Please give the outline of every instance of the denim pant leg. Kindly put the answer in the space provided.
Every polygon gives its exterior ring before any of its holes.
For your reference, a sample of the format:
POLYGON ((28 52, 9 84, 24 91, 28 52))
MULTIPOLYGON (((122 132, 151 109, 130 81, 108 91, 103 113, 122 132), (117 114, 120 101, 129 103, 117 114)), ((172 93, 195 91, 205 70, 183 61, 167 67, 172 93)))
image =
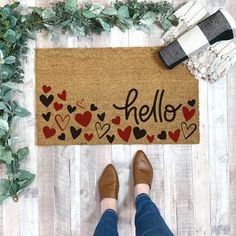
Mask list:
POLYGON ((141 194, 139 195, 138 195, 135 202, 136 208, 135 224, 136 228, 136 236, 173 236, 173 234, 168 227, 163 218, 162 218, 158 209, 151 199, 147 194, 141 194))
POLYGON ((94 236, 118 236, 117 226, 118 220, 118 213, 111 209, 107 209, 102 215, 93 235, 94 236))

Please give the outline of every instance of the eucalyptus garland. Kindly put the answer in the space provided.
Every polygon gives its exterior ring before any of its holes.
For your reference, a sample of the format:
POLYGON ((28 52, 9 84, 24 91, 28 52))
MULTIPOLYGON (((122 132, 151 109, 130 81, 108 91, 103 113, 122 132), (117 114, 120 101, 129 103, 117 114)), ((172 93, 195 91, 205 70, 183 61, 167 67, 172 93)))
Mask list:
POLYGON ((26 158, 29 152, 28 147, 23 147, 17 150, 14 135, 12 129, 12 124, 17 117, 25 117, 31 114, 14 100, 12 95, 17 91, 16 85, 23 82, 23 78, 24 72, 22 68, 22 62, 25 58, 28 50, 27 43, 29 39, 35 39, 36 31, 47 30, 51 39, 55 39, 59 32, 69 33, 78 37, 82 37, 90 35, 94 33, 99 34, 104 31, 110 32, 111 28, 116 26, 123 32, 132 28, 150 33, 154 25, 158 24, 165 30, 178 23, 178 19, 172 15, 174 10, 171 4, 167 2, 138 2, 135 0, 124 2, 117 1, 107 7, 100 4, 85 4, 78 6, 77 0, 67 0, 54 3, 48 8, 35 7, 31 7, 27 14, 23 14, 23 9, 19 2, 8 4, 0 8, 0 164, 6 164, 6 178, 0 179, 0 203, 10 196, 17 202, 19 192, 33 182, 35 175, 26 170, 20 169, 20 162, 26 158))

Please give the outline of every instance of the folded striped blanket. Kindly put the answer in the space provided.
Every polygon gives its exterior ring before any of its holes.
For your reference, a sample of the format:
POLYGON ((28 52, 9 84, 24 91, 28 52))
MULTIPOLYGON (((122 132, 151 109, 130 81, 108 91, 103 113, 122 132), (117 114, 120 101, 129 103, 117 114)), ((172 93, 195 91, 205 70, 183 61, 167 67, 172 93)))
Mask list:
POLYGON ((178 64, 184 61, 191 72, 198 78, 203 78, 212 82, 220 78, 224 78, 228 70, 235 62, 236 46, 231 39, 235 37, 235 22, 228 12, 223 9, 219 10, 211 16, 207 17, 208 13, 205 7, 197 2, 188 2, 173 14, 179 18, 179 22, 178 26, 174 27, 167 31, 163 37, 164 40, 171 43, 160 52, 160 56, 168 68, 173 68, 178 64))

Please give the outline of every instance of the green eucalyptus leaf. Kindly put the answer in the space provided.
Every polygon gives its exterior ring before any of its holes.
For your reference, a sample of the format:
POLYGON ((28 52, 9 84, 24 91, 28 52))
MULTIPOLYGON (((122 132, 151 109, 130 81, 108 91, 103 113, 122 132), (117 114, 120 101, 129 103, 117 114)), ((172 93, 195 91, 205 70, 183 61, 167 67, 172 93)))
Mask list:
POLYGON ((26 36, 31 39, 35 40, 36 36, 36 33, 31 31, 28 29, 26 31, 26 36))
POLYGON ((8 4, 4 6, 1 10, 2 15, 6 18, 10 16, 12 12, 11 9, 10 4, 9 6, 8 4))
POLYGON ((14 159, 12 155, 12 154, 11 150, 8 149, 2 146, 0 148, 0 160, 1 160, 7 163, 7 164, 11 164, 11 163, 14 159))
POLYGON ((30 8, 33 12, 37 14, 41 17, 42 17, 43 8, 39 7, 30 7, 30 8))
POLYGON ((26 158, 26 157, 29 153, 29 151, 28 147, 22 147, 24 148, 19 148, 21 149, 17 150, 17 153, 16 153, 20 161, 21 161, 26 158))
POLYGON ((124 5, 122 6, 118 9, 118 14, 119 18, 129 18, 129 10, 127 6, 124 5))
POLYGON ((155 22, 156 18, 156 16, 154 12, 148 11, 140 20, 141 23, 145 25, 151 25, 155 22))
POLYGON ((172 26, 171 22, 167 19, 163 19, 160 23, 162 28, 165 30, 167 30, 172 26))
POLYGON ((0 72, 3 72, 4 71, 6 75, 7 72, 7 79, 11 78, 13 76, 14 72, 13 68, 9 65, 7 64, 0 64, 0 72))
POLYGON ((8 72, 7 71, 4 71, 0 72, 0 78, 2 81, 6 81, 8 77, 8 72))
POLYGON ((22 107, 18 106, 16 106, 13 112, 14 112, 15 115, 21 117, 26 117, 30 115, 31 113, 26 109, 22 107))
POLYGON ((174 14, 168 17, 169 22, 170 21, 173 26, 177 26, 179 22, 178 16, 177 18, 174 14))
POLYGON ((31 179, 27 179, 19 181, 18 184, 19 184, 19 188, 22 189, 30 185, 33 181, 35 177, 36 176, 32 174, 33 177, 31 179))
POLYGON ((106 8, 105 11, 104 9, 102 13, 106 15, 112 16, 116 16, 118 13, 118 12, 115 8, 111 7, 110 8, 106 8))
POLYGON ((89 10, 86 10, 82 12, 82 15, 87 18, 95 18, 98 16, 89 10))
POLYGON ((9 130, 9 125, 7 121, 3 119, 0 119, 0 129, 7 131, 9 130))
POLYGON ((0 110, 4 110, 7 109, 7 108, 4 102, 0 102, 0 110))
POLYGON ((15 27, 17 22, 17 18, 13 16, 11 16, 9 20, 10 21, 10 25, 11 27, 15 27))
POLYGON ((109 24, 104 21, 103 19, 99 18, 98 19, 98 20, 103 28, 105 30, 103 31, 110 32, 110 28, 111 28, 109 24))
POLYGON ((0 195, 0 204, 2 204, 4 200, 5 200, 10 196, 6 195, 0 195))
POLYGON ((16 83, 9 81, 6 82, 1 84, 3 85, 0 86, 5 87, 12 89, 16 89, 16 83))
POLYGON ((72 24, 71 26, 70 24, 70 28, 73 33, 75 36, 80 37, 85 36, 84 27, 77 27, 77 26, 72 24))
MULTIPOLYGON (((0 197, 2 195, 6 195, 8 192, 11 184, 10 180, 6 179, 0 179, 0 197)), ((1 202, 1 197, 0 200, 1 202)))
POLYGON ((65 3, 65 8, 66 12, 70 13, 74 13, 77 9, 77 0, 66 0, 65 3))
POLYGON ((96 16, 97 15, 101 13, 104 9, 105 7, 103 5, 96 3, 92 4, 92 5, 89 9, 89 11, 93 12, 96 16))
POLYGON ((16 144, 17 140, 18 142, 18 137, 14 137, 12 138, 8 138, 7 141, 9 147, 10 147, 15 144, 16 144))
POLYGON ((66 20, 61 23, 61 26, 64 27, 70 25, 71 21, 71 19, 67 20, 66 20))
POLYGON ((123 18, 121 19, 119 19, 118 23, 119 21, 118 28, 119 26, 122 30, 126 31, 124 30, 128 30, 132 28, 133 26, 133 21, 129 19, 123 18))
POLYGON ((16 57, 14 56, 9 56, 5 58, 4 61, 5 64, 11 64, 15 63, 16 59, 16 57))
POLYGON ((16 195, 17 193, 20 189, 20 185, 16 182, 12 182, 10 187, 9 190, 9 195, 12 196, 16 195))
POLYGON ((5 38, 12 44, 14 44, 16 41, 16 32, 14 30, 10 29, 8 29, 4 35, 5 38))
POLYGON ((0 130, 0 138, 4 138, 2 137, 6 136, 7 132, 5 130, 1 129, 0 130))
POLYGON ((51 8, 49 8, 44 10, 43 9, 42 16, 43 20, 48 20, 54 18, 56 14, 55 13, 51 8))
POLYGON ((19 188, 22 189, 26 187, 32 183, 35 177, 36 176, 28 171, 24 170, 21 170, 18 172, 19 174, 17 178, 17 181, 19 185, 19 188))
POLYGON ((27 179, 30 180, 34 178, 35 176, 35 175, 26 170, 19 170, 18 174, 19 172, 18 180, 21 180, 19 181, 27 179))
POLYGON ((152 30, 152 26, 141 24, 137 25, 135 25, 135 29, 138 30, 142 31, 146 33, 150 33, 152 30))

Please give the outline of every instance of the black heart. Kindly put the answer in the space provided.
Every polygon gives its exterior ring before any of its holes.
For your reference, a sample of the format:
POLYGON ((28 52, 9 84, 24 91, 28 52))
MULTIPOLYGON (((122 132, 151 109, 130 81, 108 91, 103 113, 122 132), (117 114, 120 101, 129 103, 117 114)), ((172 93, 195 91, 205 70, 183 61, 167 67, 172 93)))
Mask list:
POLYGON ((42 113, 42 118, 43 116, 44 120, 49 121, 51 116, 51 112, 47 112, 49 113, 42 113))
POLYGON ((67 108, 68 112, 71 113, 72 113, 76 110, 76 106, 74 106, 68 105, 67 108))
POLYGON ((133 127, 133 132, 136 139, 138 139, 143 138, 146 134, 146 130, 144 129, 140 129, 139 127, 135 127, 134 129, 133 127))
POLYGON ((114 139, 115 139, 115 135, 111 135, 110 137, 110 135, 106 135, 106 137, 109 142, 109 143, 113 143, 114 139))
POLYGON ((58 139, 61 140, 65 140, 65 133, 60 133, 62 134, 58 136, 58 139))
POLYGON ((181 128, 185 139, 189 138, 195 131, 197 129, 197 125, 193 123, 194 124, 190 124, 189 126, 185 123, 187 122, 182 122, 181 124, 181 128))
POLYGON ((91 112, 92 111, 96 111, 98 109, 96 105, 95 104, 91 104, 90 107, 91 112))
POLYGON ((105 112, 101 113, 103 114, 97 114, 97 118, 98 117, 100 121, 103 121, 105 117, 105 112))
POLYGON ((49 95, 48 97, 44 95, 40 95, 39 99, 40 97, 40 100, 44 106, 48 107, 52 102, 54 98, 54 96, 53 95, 49 95))
POLYGON ((158 138, 162 140, 165 140, 166 138, 166 131, 162 130, 164 131, 161 131, 161 133, 157 135, 158 138))
POLYGON ((107 123, 102 126, 100 122, 96 122, 95 127, 97 134, 100 139, 105 135, 106 135, 106 134, 110 129, 110 124, 107 123))
POLYGON ((70 131, 73 139, 75 139, 81 134, 82 130, 81 128, 77 129, 73 126, 70 126, 70 131))
POLYGON ((194 106, 196 101, 194 100, 196 99, 191 99, 193 100, 190 100, 187 102, 189 106, 190 105, 192 108, 194 106))

